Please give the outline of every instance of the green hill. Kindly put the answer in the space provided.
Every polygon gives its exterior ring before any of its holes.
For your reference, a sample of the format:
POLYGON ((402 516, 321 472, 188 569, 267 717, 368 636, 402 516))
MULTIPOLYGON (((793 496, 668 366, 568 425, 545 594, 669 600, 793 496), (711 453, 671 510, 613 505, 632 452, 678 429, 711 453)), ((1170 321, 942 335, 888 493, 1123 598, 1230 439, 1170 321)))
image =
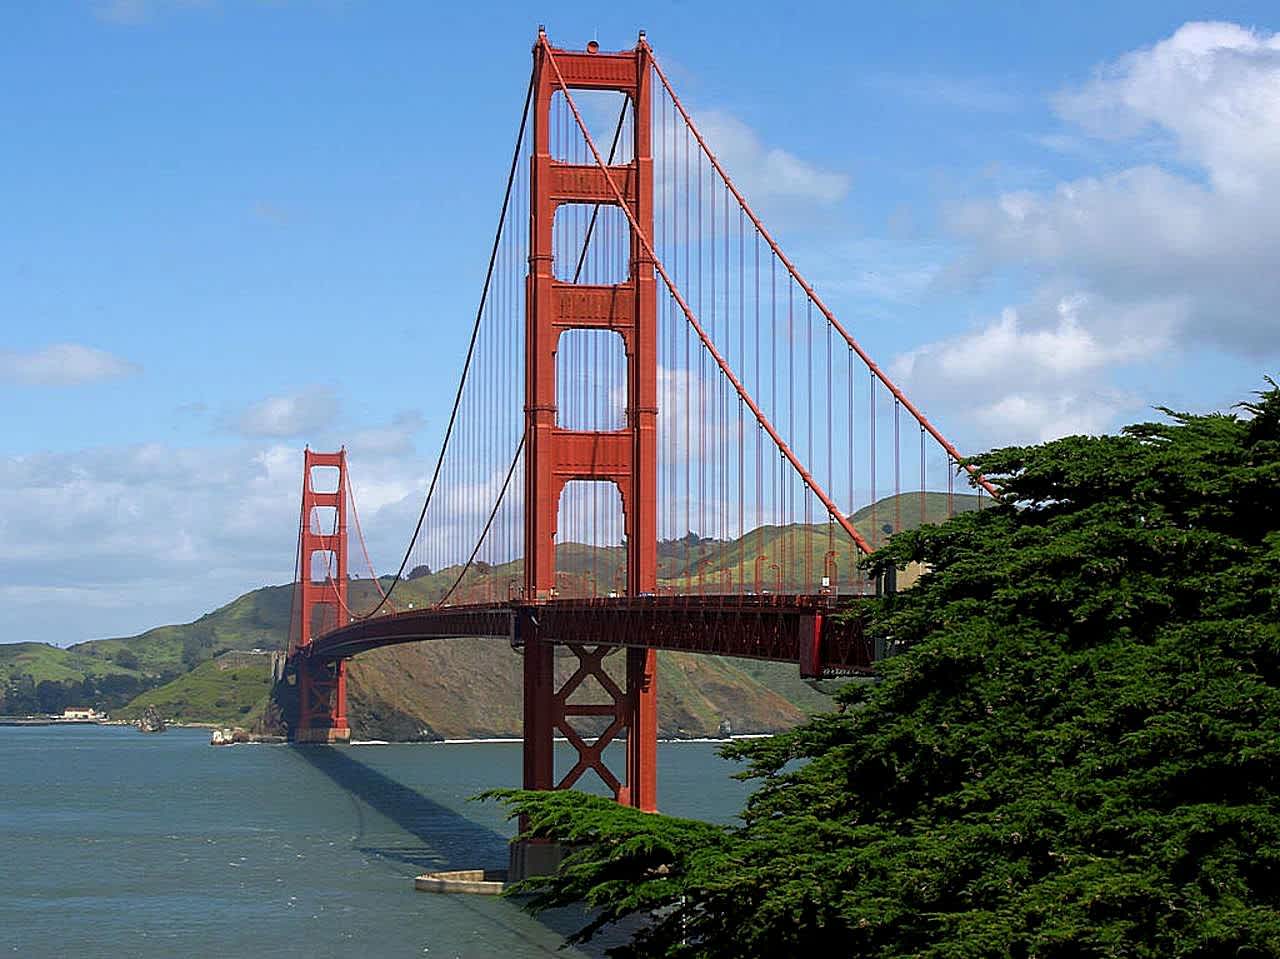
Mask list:
POLYGON ((255 720, 265 704, 270 688, 270 656, 240 657, 233 653, 203 663, 169 683, 143 693, 126 706, 113 712, 113 718, 136 720, 148 705, 155 705, 163 716, 170 720, 248 726, 255 720))
MULTIPOLYGON (((292 586, 255 589, 188 624, 162 626, 134 636, 84 642, 64 649, 37 643, 0 644, 0 713, 58 712, 67 705, 93 705, 127 718, 153 702, 171 718, 197 722, 234 722, 257 711, 257 680, 235 679, 209 662, 230 650, 282 650, 287 644, 292 586)), ((453 737, 519 734, 519 659, 504 643, 432 642, 376 651, 352 662, 350 708, 357 735, 369 738, 413 738, 434 733, 453 737)), ((660 658, 662 729, 669 735, 710 735, 726 717, 738 731, 764 731, 792 726, 806 713, 827 708, 831 701, 802 682, 791 665, 669 654, 660 658)), ((856 587, 848 538, 824 525, 761 528, 731 543, 694 537, 659 544, 660 589, 753 587, 759 569, 766 589, 816 583, 834 537, 837 587, 844 593, 856 587)), ((623 549, 566 542, 557 549, 558 588, 563 596, 603 593, 622 586, 623 549)), ((888 498, 851 516, 853 523, 869 540, 874 527, 887 523, 908 528, 947 516, 948 494, 911 494, 888 498)), ((477 563, 454 594, 454 601, 505 600, 523 577, 522 561, 492 567, 477 563)), ((399 608, 436 602, 454 583, 460 570, 454 566, 399 583, 394 596, 399 608)), ((349 602, 356 611, 371 609, 380 597, 373 581, 352 580, 349 602)), ((977 508, 977 497, 956 493, 950 505, 958 512, 977 508)))
POLYGON ((135 657, 141 670, 148 674, 168 679, 187 671, 221 652, 235 650, 282 648, 285 642, 292 595, 292 586, 276 586, 254 590, 188 624, 157 627, 130 638, 95 640, 68 647, 68 652, 115 659, 123 655, 135 657))
MULTIPOLYGON (((732 541, 690 539, 663 544, 663 560, 660 564, 660 578, 673 587, 697 588, 701 582, 709 591, 724 583, 772 591, 804 591, 817 585, 830 561, 833 569, 832 585, 846 592, 865 586, 854 565, 861 556, 849 536, 834 521, 818 523, 759 527, 732 541)), ((941 523, 950 515, 979 509, 979 497, 969 494, 925 493, 911 492, 885 498, 850 515, 851 524, 867 542, 877 547, 886 540, 885 526, 895 530, 913 529, 925 523, 941 523)))
POLYGON ((143 693, 179 677, 218 654, 230 650, 283 648, 286 642, 292 586, 278 586, 254 590, 188 624, 158 627, 133 637, 87 641, 65 648, 37 643, 0 644, 0 713, 17 714, 59 711, 70 705, 93 705, 108 711, 116 710, 143 693))
POLYGON ((105 708, 121 705, 155 682, 155 678, 146 676, 129 655, 113 658, 91 650, 64 649, 46 644, 26 642, 0 645, 0 714, 56 713, 71 705, 94 705, 105 708))

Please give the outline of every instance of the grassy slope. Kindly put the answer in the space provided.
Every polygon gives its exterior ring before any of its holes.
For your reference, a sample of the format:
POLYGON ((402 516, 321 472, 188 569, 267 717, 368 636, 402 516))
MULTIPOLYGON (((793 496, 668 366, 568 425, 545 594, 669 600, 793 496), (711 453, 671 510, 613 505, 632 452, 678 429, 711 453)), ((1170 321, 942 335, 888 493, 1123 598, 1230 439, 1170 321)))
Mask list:
POLYGON ((141 677, 140 670, 120 666, 107 657, 64 649, 41 643, 26 642, 0 645, 0 684, 19 676, 31 676, 34 681, 80 681, 89 676, 98 677, 120 673, 141 677))
MULTIPOLYGON (((857 577, 855 565, 860 556, 850 538, 834 523, 813 525, 767 526, 748 532, 744 538, 727 541, 705 540, 689 544, 679 540, 659 543, 659 591, 680 590, 718 592, 726 585, 736 590, 742 582, 754 589, 758 556, 763 591, 804 591, 818 584, 828 550, 835 552, 836 584, 843 594, 863 585, 857 577)), ((868 541, 878 545, 884 540, 883 532, 873 535, 873 531, 887 524, 911 530, 921 524, 922 517, 929 523, 944 521, 948 515, 978 509, 979 497, 969 494, 925 493, 913 492, 885 498, 851 515, 852 524, 868 541)), ((621 547, 596 548, 578 543, 557 544, 556 562, 558 587, 562 596, 604 595, 622 587, 624 563, 621 547)), ((506 600, 523 580, 523 563, 519 560, 497 566, 473 568, 452 596, 451 602, 506 600)), ((400 604, 438 600, 455 580, 459 570, 455 566, 396 588, 395 599, 400 604)), ((361 608, 353 596, 352 607, 361 608)))
MULTIPOLYGON (((0 683, 23 673, 39 680, 78 681, 87 676, 126 674, 186 697, 183 715, 192 721, 228 721, 217 701, 235 699, 174 685, 172 681, 225 649, 284 648, 292 593, 289 585, 254 590, 189 624, 158 627, 133 637, 90 641, 65 649, 34 643, 0 645, 0 683)), ((427 729, 449 736, 508 734, 519 728, 518 660, 507 650, 488 650, 466 645, 459 652, 437 643, 380 651, 357 660, 352 675, 352 713, 366 718, 373 736, 379 726, 398 730, 427 729)), ((664 730, 695 735, 713 731, 724 717, 738 730, 790 726, 802 713, 826 710, 831 701, 802 682, 791 665, 674 655, 662 657, 660 692, 664 730)), ((748 533, 745 544, 707 541, 688 548, 682 543, 660 543, 660 576, 666 586, 697 585, 699 570, 708 585, 724 578, 754 580, 755 556, 762 554, 799 580, 807 551, 811 576, 820 569, 827 546, 827 525, 810 527, 766 528, 748 533)), ((569 543, 561 545, 556 559, 564 595, 607 591, 620 581, 622 551, 569 543)), ((904 529, 946 517, 947 494, 927 493, 922 511, 918 492, 887 498, 852 515, 853 525, 870 538, 874 526, 900 521, 904 529)), ((523 575, 520 561, 469 573, 455 600, 505 598, 523 575)), ((459 570, 451 567, 397 586, 395 599, 400 608, 437 601, 453 584, 459 570)), ((360 580, 351 583, 351 607, 366 610, 379 600, 372 581, 360 580)), ((957 512, 977 508, 977 497, 957 493, 952 502, 957 512)), ((846 546, 837 558, 842 586, 852 564, 846 546)), ((154 689, 139 695, 128 708, 141 709, 161 691, 154 689)), ((205 670, 200 683, 227 683, 229 677, 205 670)))
POLYGON ((270 687, 270 657, 262 657, 262 664, 238 665, 224 669, 218 661, 206 661, 189 672, 166 684, 143 694, 125 707, 114 712, 113 718, 136 719, 148 705, 154 704, 165 718, 182 721, 224 723, 246 726, 250 725, 264 706, 270 687))
POLYGON ((292 586, 276 586, 254 590, 189 624, 158 627, 133 637, 90 641, 69 647, 68 652, 82 655, 111 657, 126 649, 136 656, 143 671, 164 677, 178 674, 221 651, 230 649, 283 648, 286 642, 292 586))
MULTIPOLYGON (((860 556, 850 538, 834 522, 809 525, 767 526, 748 532, 743 538, 727 542, 709 541, 689 547, 666 543, 668 556, 662 566, 662 579, 674 586, 696 587, 703 581, 709 590, 726 579, 735 585, 744 582, 752 589, 755 585, 757 557, 765 557, 760 562, 761 588, 775 591, 780 577, 784 591, 805 583, 815 583, 823 574, 825 558, 829 550, 835 554, 836 584, 847 589, 856 585, 855 563, 860 556)), ((944 521, 951 512, 967 512, 978 508, 978 497, 968 494, 925 493, 913 492, 885 498, 854 513, 849 520, 862 537, 877 547, 885 540, 884 525, 905 529, 944 521)))
POLYGON ((124 674, 160 682, 179 676, 191 667, 226 649, 281 648, 285 646, 292 586, 278 586, 254 590, 189 624, 162 626, 132 637, 86 641, 66 648, 39 643, 0 644, 0 683, 27 674, 35 680, 80 681, 86 677, 124 674))
MULTIPOLYGON (((352 661, 349 676, 350 715, 357 735, 372 738, 412 738, 432 734, 449 738, 519 736, 522 725, 522 660, 504 641, 441 640, 375 650, 352 661)), ((737 732, 760 732, 789 728, 801 720, 805 713, 779 693, 765 688, 728 659, 676 654, 659 654, 659 722, 662 736, 713 736, 722 719, 728 718, 737 732)), ((573 703, 602 702, 604 696, 590 679, 570 698, 573 703)), ((577 663, 567 650, 556 662, 558 680, 564 682, 577 663)), ((622 656, 606 657, 606 672, 621 681, 622 656)), ((795 667, 779 664, 794 673, 795 667)))

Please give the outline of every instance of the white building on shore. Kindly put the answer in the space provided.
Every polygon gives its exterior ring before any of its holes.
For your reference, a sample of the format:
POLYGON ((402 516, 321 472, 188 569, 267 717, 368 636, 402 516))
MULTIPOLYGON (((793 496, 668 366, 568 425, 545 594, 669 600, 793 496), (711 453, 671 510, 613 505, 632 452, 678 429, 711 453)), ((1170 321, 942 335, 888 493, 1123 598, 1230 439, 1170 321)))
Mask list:
POLYGON ((62 720, 73 721, 97 721, 106 718, 104 714, 97 711, 91 707, 66 707, 61 717, 62 720))

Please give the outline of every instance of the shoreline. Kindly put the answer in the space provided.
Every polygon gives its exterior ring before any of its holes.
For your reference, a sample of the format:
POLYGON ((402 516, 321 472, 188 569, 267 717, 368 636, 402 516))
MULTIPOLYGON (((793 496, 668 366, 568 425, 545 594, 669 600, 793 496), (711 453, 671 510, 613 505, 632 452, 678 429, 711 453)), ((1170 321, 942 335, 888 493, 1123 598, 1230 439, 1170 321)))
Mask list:
POLYGON ((0 726, 9 727, 79 726, 100 725, 112 725, 106 721, 83 719, 79 720, 73 719, 26 717, 0 717, 0 726))
MULTIPOLYGON (((440 746, 503 744, 523 744, 523 737, 477 737, 420 741, 366 740, 353 740, 343 745, 354 746, 440 746)), ((73 720, 0 717, 0 727, 39 727, 68 726, 133 727, 136 723, 125 720, 73 720)), ((773 733, 747 733, 732 735, 728 737, 680 737, 660 738, 656 741, 661 744, 704 743, 726 743, 741 740, 765 739, 777 734, 773 733)), ((223 724, 207 722, 168 722, 168 729, 207 729, 214 730, 228 728, 223 724)), ((233 744, 288 745, 270 740, 233 744)), ((567 737, 554 737, 553 742, 568 742, 567 737)))
MULTIPOLYGON (((523 737, 493 737, 489 738, 468 738, 421 741, 353 740, 346 744, 352 746, 392 745, 434 746, 489 744, 514 744, 523 743, 523 737)), ((764 739, 772 737, 776 733, 751 733, 732 735, 728 737, 686 737, 660 738, 656 741, 661 744, 702 743, 725 743, 740 740, 764 739)), ((554 737, 553 742, 568 742, 567 737, 554 737)))

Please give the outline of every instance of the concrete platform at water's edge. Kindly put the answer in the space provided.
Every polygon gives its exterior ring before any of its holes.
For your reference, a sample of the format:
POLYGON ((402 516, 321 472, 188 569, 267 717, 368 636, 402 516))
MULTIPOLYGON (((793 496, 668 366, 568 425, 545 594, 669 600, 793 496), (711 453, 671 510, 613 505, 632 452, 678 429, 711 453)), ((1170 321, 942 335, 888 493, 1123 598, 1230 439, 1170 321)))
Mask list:
POLYGON ((426 892, 492 895, 502 894, 513 883, 535 876, 552 875, 557 871, 566 854, 566 847, 559 842, 544 839, 515 841, 510 844, 510 866, 508 870, 480 869, 432 872, 415 877, 415 889, 426 892))
POLYGON ((496 895, 502 893, 507 887, 507 870, 496 870, 472 869, 426 873, 415 878, 415 889, 419 891, 441 893, 496 895))

